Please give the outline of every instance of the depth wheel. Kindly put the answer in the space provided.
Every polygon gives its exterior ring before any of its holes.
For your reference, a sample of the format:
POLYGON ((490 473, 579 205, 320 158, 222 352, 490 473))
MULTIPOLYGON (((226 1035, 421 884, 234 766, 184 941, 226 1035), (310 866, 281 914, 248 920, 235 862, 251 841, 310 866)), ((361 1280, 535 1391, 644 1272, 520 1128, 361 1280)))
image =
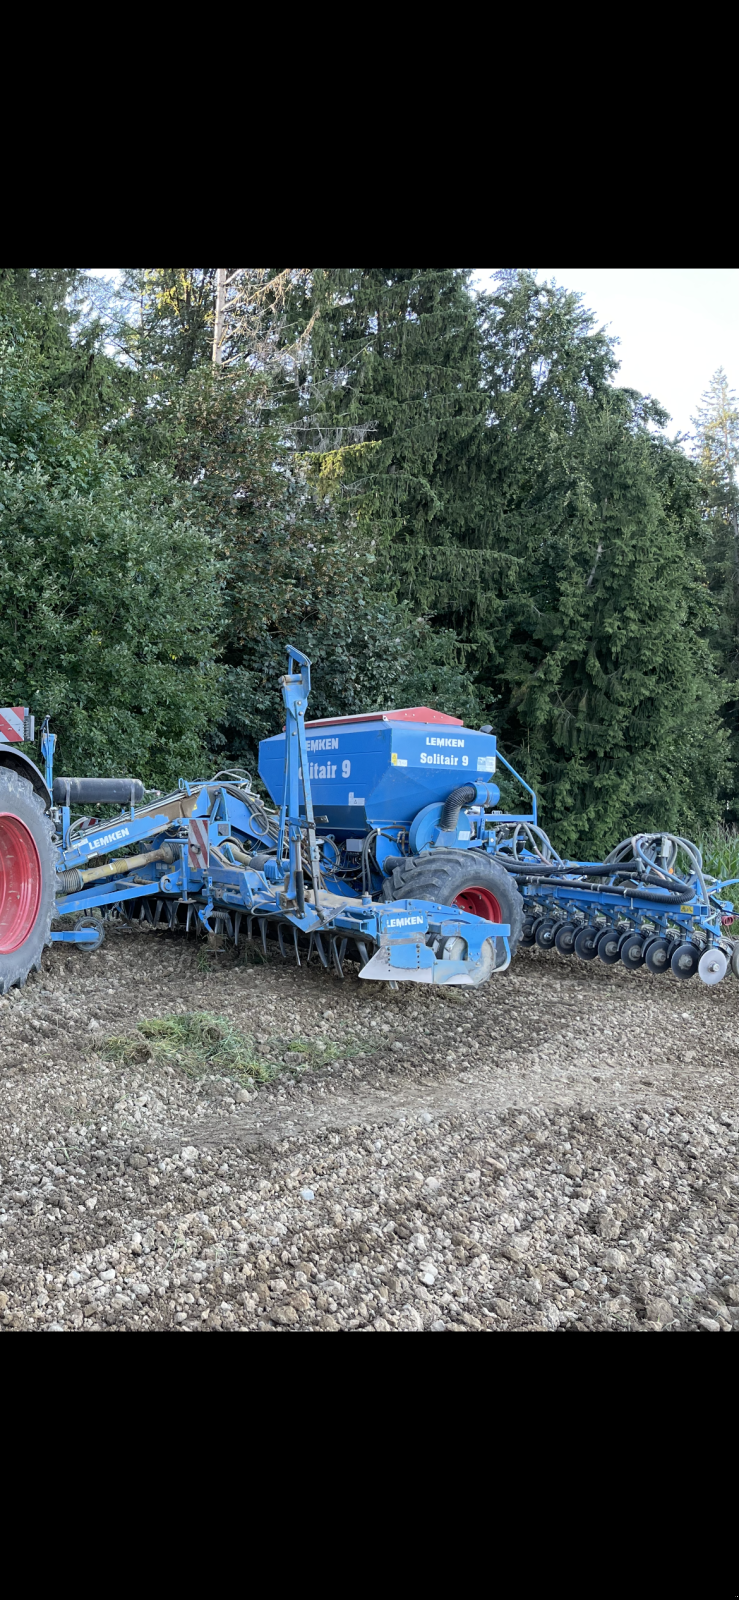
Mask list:
MULTIPOLYGON (((456 906, 486 920, 510 925, 509 946, 512 957, 521 939, 524 904, 514 880, 505 870, 493 863, 484 851, 438 848, 423 851, 419 856, 404 858, 382 886, 385 900, 411 898, 448 906, 456 906)), ((501 937, 496 942, 496 966, 502 966, 506 954, 501 937)))

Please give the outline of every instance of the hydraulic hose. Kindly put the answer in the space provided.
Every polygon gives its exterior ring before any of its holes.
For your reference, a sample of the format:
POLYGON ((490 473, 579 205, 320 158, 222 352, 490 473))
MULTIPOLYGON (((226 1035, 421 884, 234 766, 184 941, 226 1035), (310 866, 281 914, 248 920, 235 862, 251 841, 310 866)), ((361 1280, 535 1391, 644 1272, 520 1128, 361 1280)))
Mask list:
MULTIPOLYGON (((629 885, 608 885, 603 892, 629 899, 636 897, 644 898, 656 904, 671 905, 678 905, 683 903, 685 896, 684 892, 674 893, 669 893, 663 890, 648 887, 641 883, 629 885)), ((546 884, 558 887, 573 889, 585 889, 589 886, 582 882, 577 884, 562 878, 546 878, 546 884)), ((693 890, 688 888, 688 893, 692 899, 693 890)))
MULTIPOLYGON (((595 863, 581 868, 579 863, 525 863, 521 861, 511 862, 502 855, 496 855, 492 859, 519 880, 528 878, 552 880, 558 873, 560 877, 566 871, 587 887, 586 880, 596 878, 633 876, 641 869, 641 863, 637 860, 618 863, 595 863)), ((690 884, 663 874, 657 869, 652 869, 641 881, 640 885, 661 890, 680 899, 692 898, 694 891, 690 884)))
POLYGON ((455 828, 462 808, 466 804, 471 804, 476 800, 477 790, 475 785, 465 784, 452 790, 445 800, 440 817, 438 826, 443 831, 450 831, 455 828))

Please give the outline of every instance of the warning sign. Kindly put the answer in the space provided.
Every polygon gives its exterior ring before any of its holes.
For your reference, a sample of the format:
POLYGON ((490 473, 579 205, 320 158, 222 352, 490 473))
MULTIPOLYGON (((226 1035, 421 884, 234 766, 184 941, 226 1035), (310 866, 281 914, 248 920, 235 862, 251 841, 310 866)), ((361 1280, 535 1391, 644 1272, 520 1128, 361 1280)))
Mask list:
POLYGON ((207 818, 197 818, 189 820, 188 827, 188 863, 190 871, 197 872, 207 872, 209 867, 209 822, 207 818))

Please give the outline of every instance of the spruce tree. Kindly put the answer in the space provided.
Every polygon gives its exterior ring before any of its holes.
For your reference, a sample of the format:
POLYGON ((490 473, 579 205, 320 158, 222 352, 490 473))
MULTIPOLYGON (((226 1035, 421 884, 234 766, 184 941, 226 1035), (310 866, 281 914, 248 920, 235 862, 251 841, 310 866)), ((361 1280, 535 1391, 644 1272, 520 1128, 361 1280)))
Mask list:
POLYGON ((716 602, 715 621, 712 638, 719 670, 727 680, 727 699, 723 714, 731 735, 732 777, 728 808, 730 820, 739 821, 739 627, 739 487, 737 483, 737 468, 739 464, 739 407, 724 370, 719 367, 703 396, 695 419, 694 452, 699 468, 704 496, 704 556, 711 590, 716 602))
POLYGON ((298 416, 301 440, 315 452, 321 482, 354 509, 368 542, 375 542, 388 581, 417 604, 426 605, 428 556, 441 538, 457 539, 474 513, 474 484, 485 427, 486 400, 482 391, 476 308, 468 290, 469 273, 460 269, 313 269, 310 294, 301 298, 301 319, 314 318, 309 365, 298 377, 301 399, 298 416))

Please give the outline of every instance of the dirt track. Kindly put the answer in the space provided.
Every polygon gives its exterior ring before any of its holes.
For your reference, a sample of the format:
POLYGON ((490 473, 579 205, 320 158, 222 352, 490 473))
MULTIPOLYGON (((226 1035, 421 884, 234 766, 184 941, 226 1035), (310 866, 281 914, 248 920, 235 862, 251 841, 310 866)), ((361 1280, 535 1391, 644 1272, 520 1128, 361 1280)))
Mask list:
POLYGON ((739 1312, 736 1032, 739 986, 731 976, 715 989, 527 951, 481 991, 400 991, 280 965, 238 966, 164 934, 119 930, 91 957, 54 948, 27 987, 0 1001, 0 1278, 0 1329, 227 1330, 688 1329, 728 1332, 739 1312), (199 1009, 229 1017, 254 1038, 265 1059, 283 1070, 247 1100, 229 1078, 185 1076, 173 1066, 118 1066, 103 1056, 102 1040, 135 1028, 137 1020, 199 1009))

